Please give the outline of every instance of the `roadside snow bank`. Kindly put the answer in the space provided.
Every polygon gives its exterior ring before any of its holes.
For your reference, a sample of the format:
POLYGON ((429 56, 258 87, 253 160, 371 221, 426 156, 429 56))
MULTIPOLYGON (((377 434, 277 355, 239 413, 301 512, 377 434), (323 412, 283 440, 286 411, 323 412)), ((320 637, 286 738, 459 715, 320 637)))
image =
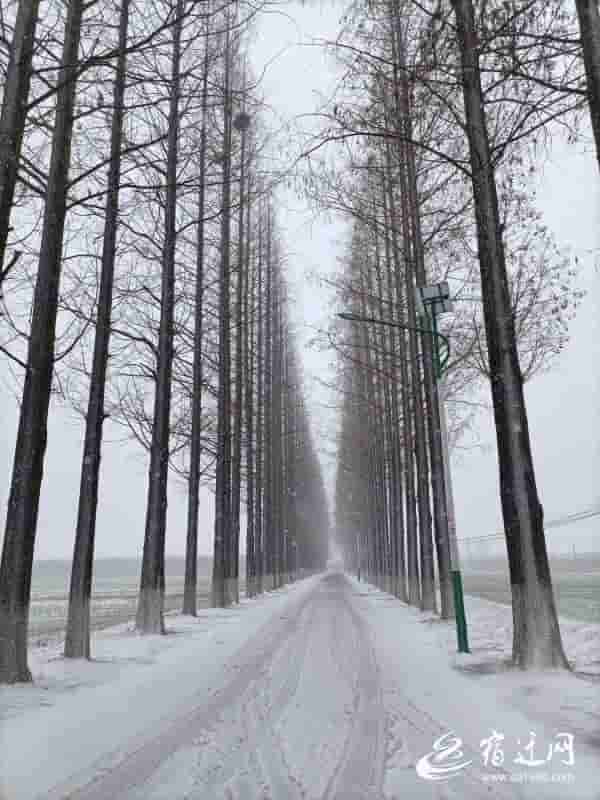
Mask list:
MULTIPOLYGON (((525 672, 511 668, 512 623, 511 608, 471 596, 465 598, 471 654, 457 654, 454 622, 447 622, 407 606, 395 598, 350 577, 362 613, 370 628, 383 680, 386 707, 389 718, 388 768, 386 783, 386 797, 404 798, 403 775, 434 749, 434 741, 451 732, 462 741, 462 749, 490 790, 490 797, 503 786, 522 792, 520 796, 561 800, 600 800, 600 626, 561 620, 567 654, 574 664, 574 671, 525 672), (491 763, 492 743, 485 764, 486 740, 497 740, 497 767, 491 763), (573 735, 573 758, 555 747, 569 741, 562 733, 573 735), (414 721, 428 711, 432 723, 417 730, 414 721), (552 746, 552 758, 546 759, 552 746)), ((444 798, 472 797, 461 783, 450 779, 439 785, 444 798)), ((448 756, 447 766, 452 766, 452 756, 448 756)))

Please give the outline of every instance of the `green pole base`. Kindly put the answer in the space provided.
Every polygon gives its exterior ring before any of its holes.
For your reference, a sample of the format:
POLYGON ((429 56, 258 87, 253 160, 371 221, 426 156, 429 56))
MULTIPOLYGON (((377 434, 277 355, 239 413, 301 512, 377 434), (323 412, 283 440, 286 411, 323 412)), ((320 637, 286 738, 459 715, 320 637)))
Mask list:
POLYGON ((451 572, 452 576, 453 592, 454 599, 456 624, 458 647, 458 652, 466 653, 470 653, 468 642, 467 627, 464 605, 464 600, 461 574, 458 569, 451 572))

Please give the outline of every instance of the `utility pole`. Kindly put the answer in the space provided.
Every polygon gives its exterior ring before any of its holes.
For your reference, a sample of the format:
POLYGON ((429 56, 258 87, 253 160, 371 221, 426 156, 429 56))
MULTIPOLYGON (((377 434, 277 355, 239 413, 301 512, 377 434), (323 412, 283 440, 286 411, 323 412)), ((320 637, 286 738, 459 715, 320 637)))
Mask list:
POLYGON ((450 459, 444 383, 444 369, 450 353, 448 339, 444 340, 447 344, 447 349, 442 362, 437 344, 441 339, 437 327, 437 314, 452 310, 448 284, 444 282, 433 286, 423 286, 416 290, 417 301, 423 310, 422 318, 429 319, 424 309, 430 309, 434 340, 434 358, 436 378, 437 408, 442 444, 443 470, 448 536, 450 552, 450 568, 453 591, 458 647, 459 652, 469 653, 467 628, 459 553, 456 532, 456 521, 450 464, 450 459))
MULTIPOLYGON (((451 484, 449 464, 447 429, 445 422, 445 407, 441 414, 440 425, 443 441, 445 488, 448 510, 448 518, 450 538, 451 568, 453 581, 458 648, 460 652, 469 653, 468 640, 462 588, 462 581, 459 563, 453 500, 451 493, 451 484)), ((446 302, 442 310, 450 310, 448 289, 447 284, 441 284, 435 287, 423 287, 416 290, 416 303, 421 317, 425 316, 424 304, 428 299, 438 297, 446 302)), ((450 350, 450 344, 448 338, 437 331, 437 325, 434 314, 434 325, 433 329, 419 327, 414 330, 420 333, 427 333, 435 338, 436 343, 443 342, 446 349, 443 361, 439 358, 439 346, 434 347, 438 379, 437 387, 439 391, 439 379, 447 362, 450 350)), ((410 327, 402 323, 385 319, 375 318, 346 313, 341 313, 337 315, 349 321, 384 325, 403 329, 410 327)))

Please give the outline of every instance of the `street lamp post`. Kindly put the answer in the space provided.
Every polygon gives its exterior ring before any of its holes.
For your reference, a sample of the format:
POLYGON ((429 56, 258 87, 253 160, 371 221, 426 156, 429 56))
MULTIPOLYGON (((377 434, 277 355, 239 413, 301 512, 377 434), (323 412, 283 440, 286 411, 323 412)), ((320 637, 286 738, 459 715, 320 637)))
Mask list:
POLYGON ((432 327, 415 327, 394 321, 342 312, 337 315, 347 321, 385 325, 406 330, 411 329, 434 336, 436 345, 434 350, 436 373, 436 388, 440 397, 440 426, 443 444, 444 480, 450 551, 451 567, 457 636, 458 652, 469 653, 469 649, 462 583, 456 533, 456 526, 450 468, 446 413, 443 394, 440 390, 443 375, 450 353, 450 343, 448 338, 437 330, 437 314, 451 310, 452 306, 449 296, 448 285, 446 283, 430 287, 421 287, 416 290, 417 313, 426 320, 430 320, 424 308, 429 305, 432 315, 432 327), (445 350, 440 352, 440 342, 445 350))
POLYGON ((458 645, 459 652, 469 653, 468 639, 461 571, 456 531, 456 521, 450 462, 444 380, 445 370, 450 354, 449 340, 445 338, 445 352, 441 354, 438 344, 440 336, 437 325, 437 316, 441 313, 446 313, 452 310, 448 282, 444 282, 431 286, 425 286, 416 288, 417 306, 422 319, 429 320, 428 310, 431 315, 432 333, 436 340, 435 357, 436 388, 438 392, 440 416, 439 420, 442 440, 443 465, 447 520, 450 551, 450 564, 452 580, 458 645))

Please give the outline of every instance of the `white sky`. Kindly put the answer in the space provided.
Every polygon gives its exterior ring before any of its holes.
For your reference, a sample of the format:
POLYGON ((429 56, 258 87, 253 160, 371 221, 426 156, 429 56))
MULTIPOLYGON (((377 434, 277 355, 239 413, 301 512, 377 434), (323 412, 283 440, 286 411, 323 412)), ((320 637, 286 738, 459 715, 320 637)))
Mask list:
MULTIPOLYGON (((583 263, 582 280, 589 293, 572 328, 572 342, 550 374, 534 380, 527 390, 528 411, 539 491, 547 519, 600 504, 600 491, 594 479, 600 473, 600 387, 598 376, 600 329, 599 319, 600 277, 590 250, 598 249, 599 210, 598 171, 592 154, 561 145, 541 174, 540 208, 560 243, 569 245, 583 263)), ((278 217, 285 238, 293 300, 292 315, 297 324, 313 417, 313 426, 324 453, 332 448, 326 432, 332 430, 331 394, 319 384, 332 380, 333 353, 319 352, 308 346, 309 339, 331 314, 331 292, 306 277, 306 271, 329 272, 340 255, 345 226, 341 220, 315 219, 304 203, 288 192, 279 196, 278 217)), ((252 61, 257 72, 267 65, 262 90, 276 120, 285 120, 314 109, 333 84, 334 68, 319 49, 294 45, 314 37, 333 38, 338 30, 339 6, 324 4, 309 7, 291 3, 284 14, 277 10, 263 18, 254 44, 252 61)), ((79 420, 57 406, 51 408, 48 449, 36 547, 37 558, 68 558, 72 555, 83 429, 79 420)), ((104 449, 96 551, 98 556, 138 556, 142 551, 148 461, 133 445, 109 444, 104 449)), ((500 531, 501 515, 498 491, 495 439, 490 411, 479 419, 482 450, 462 452, 453 460, 459 538, 500 531)), ((15 403, 0 381, 0 538, 3 534, 17 419, 15 403)), ((166 552, 184 554, 186 502, 184 486, 171 481, 166 552)), ((576 539, 577 550, 597 549, 599 517, 583 526, 554 529, 547 535, 551 547, 569 548, 576 539)), ((200 553, 211 554, 213 529, 211 494, 202 494, 200 553)), ((324 458, 329 483, 333 472, 330 458, 324 458)))

